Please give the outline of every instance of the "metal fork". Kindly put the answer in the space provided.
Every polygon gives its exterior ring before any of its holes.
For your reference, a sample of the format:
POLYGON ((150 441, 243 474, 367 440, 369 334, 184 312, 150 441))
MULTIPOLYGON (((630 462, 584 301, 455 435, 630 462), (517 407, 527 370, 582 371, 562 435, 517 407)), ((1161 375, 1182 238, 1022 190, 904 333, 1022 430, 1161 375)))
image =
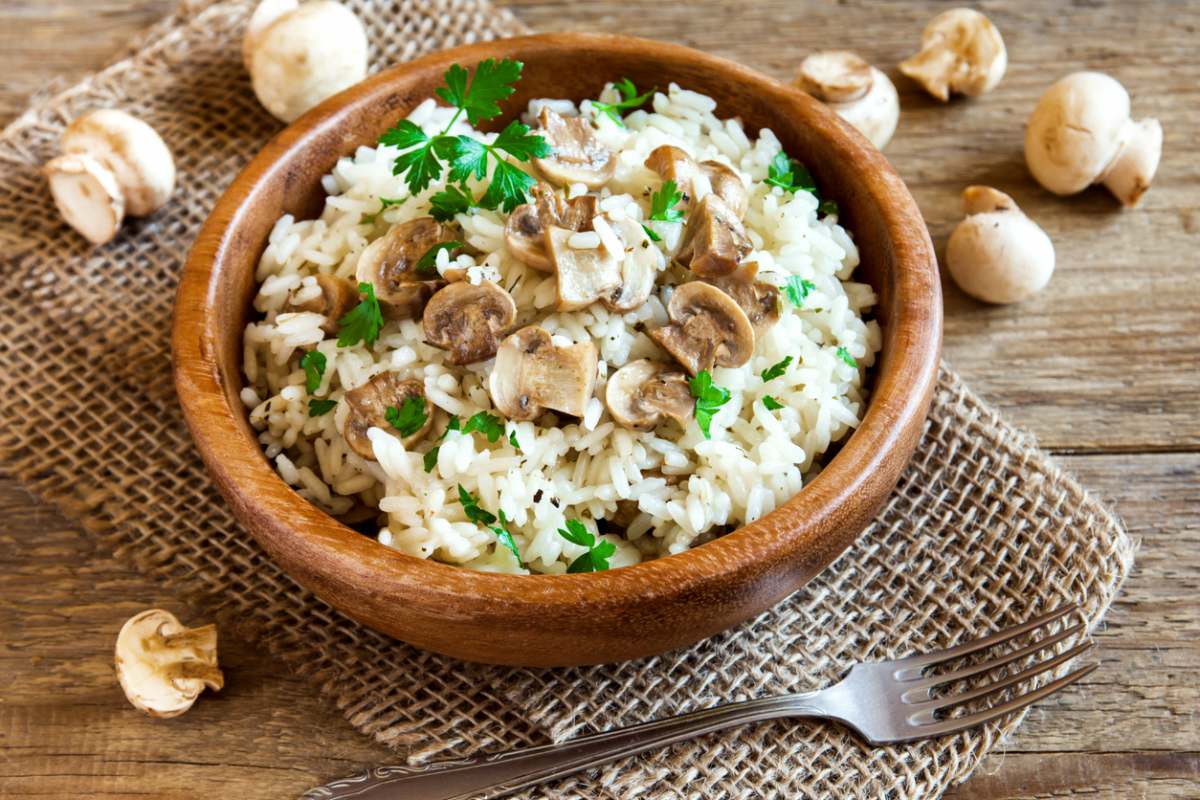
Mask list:
POLYGON ((880 745, 951 734, 989 722, 1049 696, 1092 672, 1099 664, 1091 664, 983 710, 952 717, 939 716, 949 710, 1019 684, 1070 661, 1092 647, 1082 621, 984 662, 966 665, 940 674, 925 675, 927 670, 1008 642, 1044 628, 1078 610, 1070 605, 989 636, 934 653, 854 665, 842 681, 819 691, 762 698, 734 703, 563 742, 484 756, 415 766, 379 766, 304 793, 303 800, 340 800, 345 797, 376 800, 486 800, 635 754, 734 726, 787 717, 810 717, 842 722, 871 744, 880 745), (966 690, 934 697, 933 689, 986 675, 993 670, 1024 660, 1084 632, 1083 642, 1017 671, 966 690))

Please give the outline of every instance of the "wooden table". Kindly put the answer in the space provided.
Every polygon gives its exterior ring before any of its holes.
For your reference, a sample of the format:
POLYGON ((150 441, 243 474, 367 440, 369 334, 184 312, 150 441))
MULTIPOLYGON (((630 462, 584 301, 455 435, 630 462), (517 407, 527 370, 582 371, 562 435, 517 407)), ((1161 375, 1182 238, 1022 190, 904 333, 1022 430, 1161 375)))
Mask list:
MULTIPOLYGON (((1007 41, 1011 63, 1003 83, 987 98, 941 106, 898 78, 904 114, 888 154, 914 191, 939 247, 960 215, 958 193, 968 183, 988 183, 1010 193, 1056 242, 1059 265, 1049 289, 1019 308, 985 308, 946 285, 946 355, 976 389, 1030 431, 1092 490, 1112 502, 1142 545, 1135 571, 1098 636, 1105 665, 1083 684, 1036 709, 1013 742, 986 762, 954 798, 1200 798, 1200 322, 1200 63, 1197 4, 1137 2, 1016 3, 998 0, 984 4, 1007 41), (1161 119, 1167 140, 1159 177, 1139 210, 1121 212, 1103 190, 1059 200, 1036 187, 1022 166, 1022 124, 1042 89, 1057 76, 1086 67, 1108 71, 1131 88, 1135 113, 1161 119)), ((284 797, 388 754, 359 735, 303 681, 244 644, 222 643, 227 691, 204 699, 183 719, 161 723, 139 715, 126 704, 112 675, 110 653, 115 632, 125 617, 150 605, 182 610, 171 594, 98 551, 78 527, 7 479, 0 482, 0 797, 284 797)), ((690 3, 550 0, 510 0, 517 13, 535 28, 616 31, 688 43, 786 78, 804 53, 819 47, 845 46, 889 70, 911 51, 936 4, 717 0, 690 3)), ((105 62, 132 34, 170 9, 173 0, 8 0, 0 5, 0 123, 15 117, 32 93, 66 83, 105 62)))

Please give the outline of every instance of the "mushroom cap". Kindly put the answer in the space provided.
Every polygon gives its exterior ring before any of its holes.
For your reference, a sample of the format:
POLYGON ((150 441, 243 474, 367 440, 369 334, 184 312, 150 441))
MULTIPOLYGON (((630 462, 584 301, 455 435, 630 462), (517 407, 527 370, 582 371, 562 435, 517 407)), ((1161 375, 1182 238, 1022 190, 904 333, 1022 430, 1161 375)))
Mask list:
POLYGON ((793 85, 822 102, 831 103, 848 103, 862 98, 870 90, 873 80, 871 65, 856 54, 848 51, 832 50, 811 53, 801 61, 793 85))
POLYGON ((594 195, 580 195, 568 201, 562 200, 549 185, 538 183, 530 192, 535 201, 517 207, 510 215, 505 226, 505 242, 511 254, 526 265, 545 272, 554 272, 554 267, 546 248, 546 230, 551 226, 558 226, 574 231, 586 231, 591 229, 593 218, 597 215, 599 198, 594 195))
POLYGON ((509 293, 493 282, 485 281, 477 285, 464 282, 451 283, 434 294, 424 309, 423 318, 424 337, 429 344, 449 351, 448 362, 455 365, 469 364, 490 359, 496 354, 501 338, 516 321, 517 307, 509 293))
POLYGON ((259 37, 268 26, 280 17, 296 9, 299 4, 298 0, 261 0, 257 5, 246 24, 243 36, 242 49, 243 64, 248 72, 251 67, 251 59, 259 37))
POLYGON ((349 281, 331 274, 319 273, 314 278, 319 291, 316 295, 297 303, 294 298, 295 290, 288 300, 284 310, 292 312, 311 312, 323 315, 326 319, 320 328, 328 334, 337 333, 338 321, 360 301, 357 287, 349 281))
POLYGON ((53 198, 63 219, 93 244, 102 244, 114 239, 124 215, 124 196, 112 172, 104 165, 85 153, 56 157, 44 166, 53 198))
POLYGON ((425 399, 423 382, 413 379, 401 379, 395 372, 383 372, 374 376, 364 384, 343 394, 343 401, 349 410, 343 432, 343 437, 349 447, 364 459, 375 460, 373 447, 368 436, 369 428, 378 428, 399 438, 406 448, 410 448, 427 434, 433 423, 433 414, 429 402, 425 399), (424 404, 425 417, 420 429, 407 436, 402 436, 387 420, 386 414, 389 407, 400 408, 405 401, 415 397, 421 398, 424 404))
POLYGON ((728 274, 736 270, 741 259, 752 250, 752 245, 742 225, 731 208, 718 196, 714 193, 705 196, 689 216, 675 259, 701 277, 711 277, 728 274))
POLYGON ((1003 304, 1024 300, 1044 287, 1054 271, 1055 255, 1053 244, 1045 232, 1024 214, 1008 196, 988 187, 971 186, 964 191, 963 204, 967 217, 956 226, 947 243, 946 256, 948 270, 957 284, 970 295, 990 303, 1003 304))
POLYGON ((341 4, 327 0, 304 3, 294 10, 279 15, 252 39, 249 67, 254 91, 260 102, 272 115, 285 122, 290 122, 325 99, 362 80, 367 74, 368 42, 364 28, 356 16, 341 4))
POLYGON ((671 323, 649 332, 650 336, 693 375, 703 370, 711 370, 714 366, 737 367, 746 363, 753 353, 755 342, 754 329, 749 319, 737 302, 722 290, 705 281, 693 281, 680 286, 674 291, 667 308, 671 323))
POLYGON ((142 216, 152 213, 166 203, 175 187, 176 171, 172 155, 162 138, 151 126, 126 112, 114 109, 99 109, 77 118, 66 128, 61 138, 61 147, 65 154, 87 154, 111 170, 123 194, 126 214, 142 216))
POLYGON ((141 612, 128 620, 119 631, 115 648, 115 664, 118 680, 128 700, 139 710, 156 717, 175 717, 187 711, 206 687, 216 690, 223 688, 223 677, 217 666, 217 630, 213 625, 190 629, 180 623, 174 615, 160 608, 141 612))
POLYGON ((550 226, 546 232, 547 249, 557 275, 558 311, 569 311, 581 309, 608 296, 621 285, 621 264, 608 249, 602 246, 583 248, 571 247, 570 240, 577 232, 557 226, 550 226))
POLYGON ((566 346, 555 346, 549 332, 539 326, 527 326, 508 336, 497 351, 495 364, 489 378, 489 391, 496 409, 507 418, 517 420, 533 420, 549 409, 581 418, 594 392, 597 374, 598 354, 595 344, 589 341, 566 346))
POLYGON ((612 178, 616 169, 616 158, 614 152, 600 143, 589 121, 581 117, 565 117, 543 105, 538 117, 540 132, 554 150, 549 156, 532 159, 533 165, 547 181, 562 188, 580 182, 590 189, 600 188, 612 178))
POLYGON ((626 364, 609 377, 605 390, 605 402, 614 420, 619 424, 635 430, 649 430, 661 422, 665 415, 683 424, 693 415, 694 402, 686 374, 676 368, 646 359, 640 359, 626 364))
POLYGON ((424 277, 416 272, 416 264, 433 247, 444 242, 455 241, 456 229, 451 225, 438 222, 431 217, 419 217, 394 226, 363 250, 356 265, 356 278, 361 282, 371 283, 385 315, 393 319, 415 318, 420 315, 430 297, 447 283, 436 272, 424 277))
POLYGON ((620 284, 601 300, 612 311, 626 312, 635 310, 648 300, 653 291, 658 274, 666 265, 666 259, 661 250, 654 246, 642 225, 634 220, 623 218, 608 223, 621 241, 624 248, 623 257, 619 264, 620 284))
POLYGON ((731 297, 745 313, 753 328, 756 336, 760 336, 776 324, 780 317, 780 293, 778 287, 772 284, 755 280, 758 269, 758 262, 747 262, 739 267, 737 271, 728 275, 705 279, 709 283, 719 288, 731 297))
POLYGON ((954 8, 936 15, 926 26, 922 35, 920 52, 899 64, 900 71, 919 83, 933 96, 945 103, 952 92, 973 96, 981 95, 995 87, 1002 78, 1007 66, 1006 48, 998 30, 986 16, 970 8, 954 8))
POLYGON ((644 166, 658 173, 663 180, 672 180, 683 194, 688 208, 692 210, 701 199, 699 195, 711 192, 722 199, 738 219, 744 218, 749 202, 748 191, 739 174, 726 164, 713 160, 696 163, 684 149, 671 145, 661 145, 653 150, 644 161, 644 166))

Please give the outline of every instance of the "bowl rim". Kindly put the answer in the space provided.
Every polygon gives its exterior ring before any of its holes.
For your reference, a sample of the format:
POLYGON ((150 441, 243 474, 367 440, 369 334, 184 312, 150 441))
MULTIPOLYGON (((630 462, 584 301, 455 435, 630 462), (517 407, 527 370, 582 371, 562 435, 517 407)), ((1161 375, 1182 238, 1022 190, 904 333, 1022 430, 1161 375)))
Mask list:
POLYGON ((552 614, 579 608, 581 603, 604 608, 634 597, 647 603, 686 596, 713 580, 750 575, 813 547, 822 550, 825 565, 858 538, 861 528, 843 541, 824 540, 850 513, 845 506, 871 483, 872 475, 897 448, 908 448, 903 460, 906 464, 928 409, 939 368, 942 314, 937 262, 917 205, 884 156, 828 109, 806 99, 842 136, 833 142, 845 157, 860 161, 859 171, 881 177, 866 190, 882 216, 898 262, 927 263, 928 269, 894 269, 894 319, 905 318, 903 330, 893 322, 884 336, 895 336, 891 362, 874 366, 873 387, 862 422, 815 478, 788 501, 760 519, 685 552, 603 572, 563 575, 490 573, 405 555, 343 525, 297 493, 282 480, 255 437, 246 435, 246 408, 229 404, 226 381, 242 382, 241 375, 224 376, 211 360, 216 340, 214 302, 222 261, 257 190, 290 157, 297 157, 314 133, 335 128, 345 110, 392 91, 391 85, 407 73, 520 53, 525 48, 601 46, 632 53, 652 46, 657 56, 736 78, 749 91, 794 98, 800 93, 748 67, 680 45, 615 34, 555 33, 488 41, 441 51, 384 70, 317 106, 271 139, 227 188, 205 222, 187 259, 178 288, 172 338, 177 395, 192 436, 208 469, 243 525, 274 555, 283 548, 311 564, 313 574, 333 576, 335 587, 370 580, 373 594, 403 597, 419 590, 423 602, 453 602, 462 612, 496 620, 521 608, 552 614), (201 331, 179 313, 188 305, 204 308, 201 331), (237 483, 252 474, 252 486, 237 483), (919 236, 910 229, 919 222, 919 236))

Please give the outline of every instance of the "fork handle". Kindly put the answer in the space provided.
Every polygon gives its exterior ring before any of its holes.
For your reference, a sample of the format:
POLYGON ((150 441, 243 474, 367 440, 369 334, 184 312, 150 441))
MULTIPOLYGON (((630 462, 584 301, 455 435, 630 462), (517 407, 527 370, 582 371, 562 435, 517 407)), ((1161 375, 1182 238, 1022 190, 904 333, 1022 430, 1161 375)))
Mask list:
POLYGON ((604 764, 614 760, 737 725, 792 716, 824 716, 823 711, 813 702, 819 692, 761 698, 725 705, 553 744, 468 759, 438 762, 419 766, 379 766, 306 792, 301 800, 464 800, 471 798, 489 800, 530 786, 604 764))

